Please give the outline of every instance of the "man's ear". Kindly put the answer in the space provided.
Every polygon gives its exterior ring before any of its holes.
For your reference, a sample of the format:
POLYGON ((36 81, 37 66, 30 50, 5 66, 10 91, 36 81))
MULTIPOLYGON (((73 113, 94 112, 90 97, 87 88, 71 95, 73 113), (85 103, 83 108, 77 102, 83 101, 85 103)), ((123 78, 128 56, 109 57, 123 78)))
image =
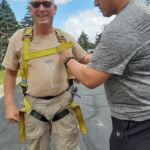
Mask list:
POLYGON ((31 14, 31 6, 29 4, 28 8, 31 14))
POLYGON ((57 7, 58 6, 54 5, 54 15, 55 15, 57 11, 57 7))

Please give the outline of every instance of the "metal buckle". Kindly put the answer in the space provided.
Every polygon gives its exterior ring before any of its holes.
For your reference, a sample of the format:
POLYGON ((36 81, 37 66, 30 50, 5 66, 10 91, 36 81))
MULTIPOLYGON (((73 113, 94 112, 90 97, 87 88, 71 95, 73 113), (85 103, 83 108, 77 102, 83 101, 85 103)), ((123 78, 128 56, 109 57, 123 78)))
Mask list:
POLYGON ((23 36, 23 40, 24 38, 28 38, 32 39, 33 35, 34 34, 24 34, 23 36))

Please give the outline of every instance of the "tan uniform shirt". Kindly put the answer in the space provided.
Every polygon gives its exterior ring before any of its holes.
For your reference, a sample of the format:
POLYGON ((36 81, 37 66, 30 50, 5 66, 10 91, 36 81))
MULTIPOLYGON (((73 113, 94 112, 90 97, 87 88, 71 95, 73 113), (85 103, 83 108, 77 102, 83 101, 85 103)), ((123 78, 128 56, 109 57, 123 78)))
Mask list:
MULTIPOLYGON (((28 84, 27 94, 38 97, 49 96, 54 96, 59 94, 68 88, 67 76, 66 69, 64 65, 60 63, 58 54, 54 54, 54 55, 47 56, 35 59, 29 61, 28 68, 27 84, 28 84)), ((23 43, 22 38, 24 29, 22 29, 18 31, 11 37, 9 44, 3 63, 3 66, 6 68, 17 71, 20 67, 22 62, 21 59, 23 48, 23 43)), ((37 51, 55 47, 59 45, 60 44, 57 39, 55 33, 52 33, 46 36, 40 36, 34 35, 30 45, 30 51, 37 51)), ((68 34, 64 32, 63 33, 64 36, 67 41, 72 41, 74 45, 72 49, 68 49, 73 53, 74 57, 78 60, 82 59, 85 54, 85 52, 77 42, 68 34)))

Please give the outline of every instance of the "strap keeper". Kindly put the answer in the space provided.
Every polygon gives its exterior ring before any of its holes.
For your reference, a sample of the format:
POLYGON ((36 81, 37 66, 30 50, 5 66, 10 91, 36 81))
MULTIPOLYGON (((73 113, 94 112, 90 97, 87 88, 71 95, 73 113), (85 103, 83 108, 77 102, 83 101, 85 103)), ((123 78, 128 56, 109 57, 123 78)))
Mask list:
POLYGON ((64 60, 64 64, 66 68, 67 67, 67 63, 72 59, 76 59, 72 56, 68 57, 67 56, 64 60))
POLYGON ((26 27, 23 33, 22 40, 25 41, 23 40, 28 39, 32 40, 33 38, 33 29, 31 27, 27 27, 27 29, 26 27))

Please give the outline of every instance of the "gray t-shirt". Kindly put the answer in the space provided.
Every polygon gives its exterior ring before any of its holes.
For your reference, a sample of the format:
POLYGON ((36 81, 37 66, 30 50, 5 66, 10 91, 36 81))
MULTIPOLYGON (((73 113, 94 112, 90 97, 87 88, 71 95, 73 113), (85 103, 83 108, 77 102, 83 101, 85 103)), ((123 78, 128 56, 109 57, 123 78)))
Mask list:
POLYGON ((89 64, 90 67, 94 68, 99 71, 105 71, 113 75, 105 82, 105 89, 108 101, 109 101, 110 107, 111 112, 114 117, 125 120, 131 120, 140 121, 150 119, 150 10, 146 6, 136 1, 134 2, 130 2, 105 29, 102 35, 101 41, 95 50, 92 59, 89 64))

